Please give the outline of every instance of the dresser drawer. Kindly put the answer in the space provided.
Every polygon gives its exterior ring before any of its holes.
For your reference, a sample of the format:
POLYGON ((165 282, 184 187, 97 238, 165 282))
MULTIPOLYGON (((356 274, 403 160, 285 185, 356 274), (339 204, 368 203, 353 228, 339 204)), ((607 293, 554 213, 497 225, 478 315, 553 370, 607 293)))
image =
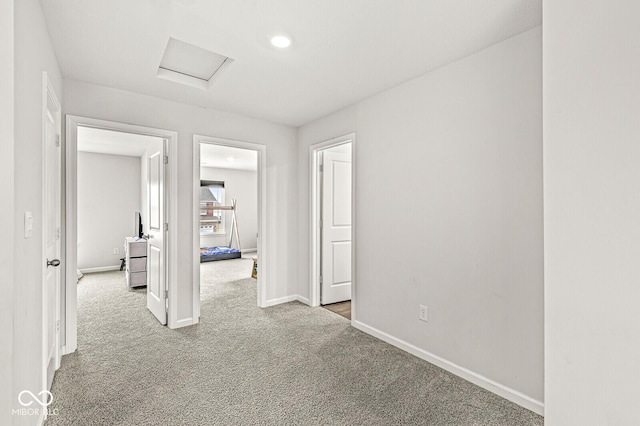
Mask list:
POLYGON ((142 286, 146 285, 146 281, 147 273, 145 272, 132 272, 127 274, 127 283, 129 287, 133 287, 142 286))
POLYGON ((146 271, 146 263, 147 259, 146 257, 143 257, 139 258, 129 258, 129 263, 127 266, 127 270, 132 273, 146 271))
POLYGON ((147 243, 146 240, 142 240, 144 241, 136 242, 130 242, 124 246, 128 247, 129 253, 127 254, 131 257, 139 257, 146 256, 147 247, 147 243))

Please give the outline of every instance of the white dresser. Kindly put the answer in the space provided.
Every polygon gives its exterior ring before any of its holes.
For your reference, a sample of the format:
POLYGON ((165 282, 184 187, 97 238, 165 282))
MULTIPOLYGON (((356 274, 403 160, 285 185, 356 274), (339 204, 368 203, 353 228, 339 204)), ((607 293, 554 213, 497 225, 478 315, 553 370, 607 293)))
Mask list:
POLYGON ((147 274, 146 270, 147 258, 147 240, 143 238, 131 237, 127 237, 124 244, 125 250, 125 255, 126 269, 125 274, 126 278, 127 288, 139 287, 147 285, 147 274))

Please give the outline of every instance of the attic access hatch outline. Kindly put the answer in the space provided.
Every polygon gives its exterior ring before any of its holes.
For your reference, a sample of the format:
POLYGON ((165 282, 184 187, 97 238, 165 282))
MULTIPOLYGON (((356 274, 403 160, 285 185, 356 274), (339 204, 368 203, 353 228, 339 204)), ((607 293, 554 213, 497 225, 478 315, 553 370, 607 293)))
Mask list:
POLYGON ((219 76, 234 60, 226 56, 213 52, 192 44, 170 37, 166 47, 156 75, 160 78, 177 83, 205 90, 209 90, 213 85, 214 82, 219 76))

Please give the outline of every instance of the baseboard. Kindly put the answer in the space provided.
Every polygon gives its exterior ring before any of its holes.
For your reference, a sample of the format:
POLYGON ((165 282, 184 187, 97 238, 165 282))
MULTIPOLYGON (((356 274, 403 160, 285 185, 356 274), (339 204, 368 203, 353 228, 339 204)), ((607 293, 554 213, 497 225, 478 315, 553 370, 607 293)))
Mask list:
POLYGON ((309 306, 311 305, 310 300, 311 299, 298 295, 297 294, 296 298, 298 301, 309 306))
POLYGON ((245 254, 243 253, 248 253, 257 252, 257 248, 250 248, 248 249, 243 249, 242 248, 241 253, 245 254))
POLYGON ((92 268, 88 268, 80 269, 80 272, 84 274, 91 273, 103 272, 112 271, 116 271, 120 269, 120 265, 115 265, 113 266, 98 267, 92 268))
POLYGON ((265 301, 263 308, 274 306, 280 304, 287 303, 292 301, 296 301, 298 296, 296 295, 293 295, 289 296, 272 299, 265 301))
POLYGON ((534 399, 517 391, 458 365, 438 356, 417 347, 411 344, 365 324, 359 321, 353 320, 352 325, 358 329, 437 366, 508 400, 540 415, 544 415, 544 403, 534 399))

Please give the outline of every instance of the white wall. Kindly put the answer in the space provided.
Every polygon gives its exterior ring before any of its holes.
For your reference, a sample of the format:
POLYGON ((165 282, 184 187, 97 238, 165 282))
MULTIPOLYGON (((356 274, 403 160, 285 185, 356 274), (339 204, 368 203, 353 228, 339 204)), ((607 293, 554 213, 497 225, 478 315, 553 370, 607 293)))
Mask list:
MULTIPOLYGON (((17 397, 19 392, 26 389, 39 392, 43 386, 42 351, 42 273, 44 261, 42 254, 42 156, 42 110, 43 98, 42 71, 47 71, 58 98, 62 100, 62 80, 42 12, 40 2, 36 0, 14 1, 15 49, 15 174, 15 190, 14 205, 15 223, 13 243, 15 256, 14 262, 15 280, 13 300, 14 313, 13 320, 14 345, 13 350, 13 393, 11 401, 14 407, 18 406, 17 397), (33 212, 34 226, 32 238, 25 239, 22 230, 22 218, 25 211, 33 212)), ((13 424, 35 424, 38 419, 32 416, 12 416, 13 424)))
MULTIPOLYGON (((0 69, 0 122, 0 149, 2 153, 0 160, 0 199, 5 200, 0 206, 0 233, 5 241, 12 242, 14 237, 14 226, 18 224, 14 220, 14 67, 14 7, 12 2, 0 2, 0 55, 3 59, 0 69)), ((14 263, 14 251, 13 244, 5 243, 0 246, 0 268, 2 275, 0 282, 0 291, 3 296, 0 300, 0 334, 0 375, 3 379, 0 384, 0 424, 10 424, 13 395, 12 383, 13 321, 14 263)))
POLYGON ((308 298, 308 198, 308 145, 356 131, 356 256, 355 325, 429 358, 434 354, 455 370, 456 365, 472 372, 456 371, 533 409, 542 411, 543 391, 543 257, 542 184, 541 31, 538 27, 300 128, 298 159, 300 182, 299 238, 301 266, 299 270, 300 295, 308 298), (419 303, 429 306, 429 323, 418 321, 419 303))
POLYGON ((69 114, 172 130, 178 132, 178 158, 169 161, 176 161, 178 172, 178 228, 175 233, 178 239, 179 289, 178 318, 192 318, 192 307, 193 247, 199 241, 192 241, 193 219, 192 160, 193 134, 197 134, 257 143, 266 145, 267 177, 267 223, 269 259, 267 300, 294 295, 297 291, 297 253, 295 239, 297 225, 296 160, 296 129, 228 113, 185 105, 125 91, 73 81, 65 80, 65 112, 69 114))
POLYGON ((78 219, 77 231, 78 241, 78 268, 82 270, 107 267, 120 265, 120 258, 124 257, 124 238, 134 236, 134 211, 141 211, 141 189, 138 184, 141 178, 141 162, 139 157, 82 152, 78 152, 77 169, 77 197, 78 219), (119 248, 119 254, 113 254, 114 248, 119 248))
POLYGON ((640 425, 640 372, 640 71, 639 3, 635 1, 606 2, 567 0, 544 1, 544 186, 545 222, 545 382, 546 386, 545 425, 640 425))
MULTIPOLYGON (((225 204, 230 205, 233 198, 237 199, 238 205, 236 214, 242 251, 257 249, 258 216, 257 195, 257 171, 237 170, 207 167, 201 167, 201 180, 225 181, 225 204)), ((201 236, 200 241, 201 247, 209 246, 225 246, 228 241, 228 236, 231 230, 232 212, 225 212, 225 229, 226 235, 201 236)))

